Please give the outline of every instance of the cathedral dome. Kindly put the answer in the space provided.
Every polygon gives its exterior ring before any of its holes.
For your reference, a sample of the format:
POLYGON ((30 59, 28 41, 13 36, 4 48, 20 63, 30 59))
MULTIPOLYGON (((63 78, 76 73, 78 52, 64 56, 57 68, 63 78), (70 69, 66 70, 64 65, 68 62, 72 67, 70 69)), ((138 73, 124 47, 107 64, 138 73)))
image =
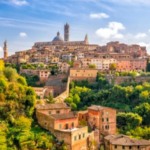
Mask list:
POLYGON ((59 32, 57 32, 57 36, 53 39, 53 42, 60 42, 61 41, 62 43, 63 39, 62 37, 61 37, 59 32))

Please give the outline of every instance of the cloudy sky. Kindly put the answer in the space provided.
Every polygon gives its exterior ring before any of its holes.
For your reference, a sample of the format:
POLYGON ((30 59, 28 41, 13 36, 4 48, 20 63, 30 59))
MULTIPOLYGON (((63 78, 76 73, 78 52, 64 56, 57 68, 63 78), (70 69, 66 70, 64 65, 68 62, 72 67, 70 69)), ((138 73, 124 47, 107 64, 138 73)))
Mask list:
POLYGON ((3 45, 3 41, 6 39, 8 42, 9 50, 9 54, 13 54, 14 52, 31 48, 34 42, 41 41, 51 41, 55 36, 57 31, 61 31, 60 32, 63 37, 63 26, 67 21, 71 27, 70 40, 82 40, 87 32, 89 37, 90 43, 94 43, 102 45, 110 41, 118 41, 130 44, 134 44, 136 43, 147 46, 147 50, 148 50, 150 54, 150 21, 149 17, 150 11, 150 0, 0 0, 0 57, 4 56, 3 55, 2 50, 3 45))

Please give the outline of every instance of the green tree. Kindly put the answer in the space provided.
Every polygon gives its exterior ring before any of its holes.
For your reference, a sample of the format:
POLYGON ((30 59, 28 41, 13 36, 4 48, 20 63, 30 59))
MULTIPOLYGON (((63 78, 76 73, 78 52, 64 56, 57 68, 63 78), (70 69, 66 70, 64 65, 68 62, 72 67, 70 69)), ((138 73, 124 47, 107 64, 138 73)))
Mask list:
POLYGON ((80 98, 78 94, 75 94, 73 97, 73 101, 75 104, 79 104, 80 102, 80 98))
POLYGON ((133 129, 141 125, 142 121, 142 117, 135 113, 118 113, 117 116, 117 121, 118 127, 122 128, 124 131, 128 130, 129 129, 133 129))
POLYGON ((146 70, 148 72, 150 72, 150 61, 147 61, 147 65, 146 70))
POLYGON ((116 71, 117 67, 118 66, 114 63, 113 63, 111 64, 110 64, 109 68, 111 71, 112 72, 116 71))
POLYGON ((0 149, 2 150, 6 150, 7 148, 7 128, 6 124, 2 123, 0 123, 0 149))
POLYGON ((20 116, 15 122, 16 129, 17 127, 19 131, 20 129, 21 131, 24 130, 30 130, 32 121, 30 121, 32 120, 24 116, 20 116))
POLYGON ((20 76, 17 78, 17 82, 21 84, 26 86, 27 84, 26 79, 24 77, 20 76))
POLYGON ((4 61, 2 60, 0 60, 0 71, 3 71, 4 69, 4 61))
POLYGON ((73 110, 76 110, 77 109, 77 105, 75 103, 71 103, 71 106, 73 110))
POLYGON ((142 91, 139 96, 139 97, 142 101, 146 101, 149 100, 149 95, 150 97, 149 91, 145 90, 146 91, 142 91))
POLYGON ((49 95, 47 98, 47 102, 50 103, 54 103, 55 101, 52 94, 50 92, 49 95))
POLYGON ((134 111, 140 115, 143 119, 143 120, 142 124, 145 125, 149 126, 150 124, 150 104, 148 103, 144 103, 140 104, 140 105, 135 107, 134 110, 134 111))
POLYGON ((17 73, 15 69, 8 67, 4 69, 4 73, 5 77, 9 80, 7 81, 15 81, 17 76, 17 73))
POLYGON ((89 64, 89 68, 94 69, 96 69, 96 65, 94 64, 89 64))

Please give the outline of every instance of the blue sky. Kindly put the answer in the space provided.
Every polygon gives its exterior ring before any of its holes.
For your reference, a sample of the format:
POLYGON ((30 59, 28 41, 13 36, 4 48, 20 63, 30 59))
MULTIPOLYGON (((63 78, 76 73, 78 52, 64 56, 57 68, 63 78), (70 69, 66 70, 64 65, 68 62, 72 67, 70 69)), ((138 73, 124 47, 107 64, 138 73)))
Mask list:
POLYGON ((118 41, 130 44, 134 44, 136 43, 147 46, 148 51, 150 52, 150 22, 149 18, 150 10, 150 0, 0 0, 0 57, 4 56, 2 50, 4 40, 7 39, 9 48, 9 54, 11 55, 16 51, 25 50, 31 48, 34 42, 41 41, 51 41, 55 36, 57 31, 61 31, 60 32, 63 38, 63 25, 67 22, 69 23, 71 28, 70 39, 73 40, 83 40, 86 33, 88 34, 90 43, 95 43, 101 45, 111 41, 118 41))

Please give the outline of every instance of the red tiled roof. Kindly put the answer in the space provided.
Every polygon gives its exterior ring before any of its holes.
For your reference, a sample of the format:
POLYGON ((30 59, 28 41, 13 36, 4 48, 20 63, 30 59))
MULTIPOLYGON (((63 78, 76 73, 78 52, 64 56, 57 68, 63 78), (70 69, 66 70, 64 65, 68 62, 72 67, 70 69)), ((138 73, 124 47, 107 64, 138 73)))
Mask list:
POLYGON ((118 145, 129 146, 135 146, 133 145, 138 146, 142 146, 147 145, 145 146, 149 145, 150 147, 150 141, 146 140, 141 140, 133 139, 125 135, 109 135, 104 138, 107 140, 109 140, 110 143, 114 145, 118 145))
POLYGON ((60 120, 66 119, 77 118, 77 114, 74 112, 70 112, 66 114, 51 114, 52 117, 55 118, 56 121, 57 119, 60 120))
POLYGON ((87 108, 89 109, 96 110, 99 111, 97 110, 110 109, 115 110, 115 109, 107 107, 97 105, 93 105, 89 107, 87 108))
POLYGON ((67 109, 71 107, 67 106, 67 104, 65 103, 56 103, 54 104, 46 104, 42 105, 40 104, 36 106, 36 109, 41 110, 45 110, 58 109, 63 109, 61 108, 67 109))

